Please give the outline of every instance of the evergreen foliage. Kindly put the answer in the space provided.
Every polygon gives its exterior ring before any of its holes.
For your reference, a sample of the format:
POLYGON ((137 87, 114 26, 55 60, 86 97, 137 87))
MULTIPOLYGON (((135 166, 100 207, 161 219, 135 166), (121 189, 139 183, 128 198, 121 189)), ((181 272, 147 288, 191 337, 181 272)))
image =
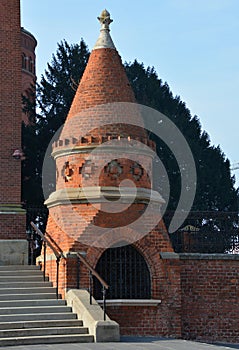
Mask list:
MULTIPOLYGON (((44 198, 42 188, 42 166, 46 151, 49 144, 56 131, 63 125, 75 94, 76 88, 84 72, 89 56, 89 51, 83 39, 77 44, 69 45, 64 39, 58 46, 56 54, 53 54, 51 64, 48 64, 45 72, 36 88, 36 110, 30 101, 24 98, 24 110, 29 116, 31 121, 35 121, 27 125, 23 125, 23 147, 26 159, 23 163, 23 173, 22 200, 27 206, 36 205, 43 206, 44 198)), ((53 178, 51 183, 54 183, 55 174, 52 174, 53 178)), ((54 161, 52 165, 54 169, 54 161)))
MULTIPOLYGON (((224 251, 229 249, 231 245, 231 236, 237 228, 237 216, 230 217, 231 213, 238 212, 238 191, 235 187, 234 177, 231 176, 229 160, 225 156, 219 146, 212 146, 208 134, 202 130, 198 116, 192 117, 189 110, 179 96, 173 96, 168 84, 159 79, 154 68, 145 68, 143 64, 136 61, 132 63, 125 63, 126 72, 135 94, 138 103, 154 108, 164 114, 173 121, 181 131, 188 143, 194 156, 197 170, 197 189, 192 211, 201 213, 195 223, 203 230, 209 231, 215 235, 227 228, 226 238, 225 242, 219 250, 224 251), (225 216, 230 218, 230 225, 226 224, 207 213, 229 213, 225 216)), ((23 145, 26 158, 23 164, 23 201, 28 205, 37 204, 42 206, 44 201, 41 187, 41 180, 42 164, 47 147, 56 130, 64 123, 75 93, 76 88, 82 76, 89 57, 89 52, 85 43, 82 39, 80 44, 69 45, 65 40, 58 44, 57 53, 53 55, 52 60, 37 86, 37 114, 34 115, 35 107, 28 101, 24 101, 25 109, 35 122, 23 127, 23 145)), ((176 209, 181 190, 180 173, 174 157, 165 144, 154 135, 150 135, 157 145, 157 152, 167 171, 170 182, 170 200, 167 208, 169 212, 176 209)), ((155 174, 157 190, 161 191, 163 184, 163 180, 155 174)), ((191 223, 190 214, 186 223, 191 223)), ((164 218, 167 224, 167 217, 164 218)))

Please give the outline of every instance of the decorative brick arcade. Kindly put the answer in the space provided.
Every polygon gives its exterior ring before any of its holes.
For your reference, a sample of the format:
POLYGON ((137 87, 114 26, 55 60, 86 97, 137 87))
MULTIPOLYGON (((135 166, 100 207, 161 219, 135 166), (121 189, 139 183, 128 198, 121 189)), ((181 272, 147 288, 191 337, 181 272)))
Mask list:
POLYGON ((23 264, 27 262, 28 248, 26 239, 25 218, 25 213, 21 207, 21 158, 19 154, 21 150, 21 120, 22 116, 21 107, 21 57, 20 6, 20 0, 0 0, 0 56, 1 60, 0 69, 0 141, 1 139, 0 154, 1 164, 3 171, 0 177, 0 264, 23 264))

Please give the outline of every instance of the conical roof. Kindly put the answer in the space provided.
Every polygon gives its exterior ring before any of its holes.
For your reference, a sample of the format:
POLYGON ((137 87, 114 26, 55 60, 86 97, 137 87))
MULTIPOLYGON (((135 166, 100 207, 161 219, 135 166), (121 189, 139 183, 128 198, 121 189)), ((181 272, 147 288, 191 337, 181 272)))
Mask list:
POLYGON ((135 97, 123 67, 121 58, 115 47, 110 34, 109 26, 112 20, 108 11, 104 10, 99 18, 101 25, 100 35, 92 51, 86 68, 77 90, 76 94, 68 115, 68 119, 78 114, 84 110, 91 107, 102 104, 118 102, 136 102, 135 97))
POLYGON ((112 20, 108 11, 104 10, 99 18, 101 24, 101 28, 99 37, 92 51, 86 68, 78 87, 60 137, 60 139, 76 139, 79 141, 83 137, 92 137, 133 138, 131 139, 142 138, 147 139, 147 134, 144 128, 144 123, 140 112, 132 89, 129 82, 120 57, 111 38, 109 26, 112 20))

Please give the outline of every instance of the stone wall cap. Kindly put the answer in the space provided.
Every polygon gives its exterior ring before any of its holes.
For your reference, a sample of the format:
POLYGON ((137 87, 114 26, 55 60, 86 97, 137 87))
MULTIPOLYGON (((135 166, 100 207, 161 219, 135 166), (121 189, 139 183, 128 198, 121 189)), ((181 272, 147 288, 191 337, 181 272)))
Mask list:
POLYGON ((180 260, 239 260, 239 254, 220 254, 222 253, 216 254, 198 253, 180 253, 179 256, 180 260))
POLYGON ((161 259, 179 259, 179 254, 178 254, 174 252, 160 252, 160 255, 161 259))
MULTIPOLYGON (((160 304, 161 304, 162 301, 157 299, 107 299, 106 302, 107 306, 156 306, 160 304)), ((100 304, 103 304, 103 300, 98 300, 96 301, 100 304)))

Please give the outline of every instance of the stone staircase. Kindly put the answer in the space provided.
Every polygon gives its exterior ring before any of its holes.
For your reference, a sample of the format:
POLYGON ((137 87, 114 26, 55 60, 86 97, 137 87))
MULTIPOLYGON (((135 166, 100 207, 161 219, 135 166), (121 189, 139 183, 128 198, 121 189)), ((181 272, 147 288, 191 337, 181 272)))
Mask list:
POLYGON ((72 312, 71 307, 68 307, 65 300, 56 300, 56 291, 51 282, 44 282, 42 273, 37 266, 0 266, 0 346, 22 345, 68 343, 93 342, 94 338, 83 325, 82 321, 77 319, 77 315, 72 312))

